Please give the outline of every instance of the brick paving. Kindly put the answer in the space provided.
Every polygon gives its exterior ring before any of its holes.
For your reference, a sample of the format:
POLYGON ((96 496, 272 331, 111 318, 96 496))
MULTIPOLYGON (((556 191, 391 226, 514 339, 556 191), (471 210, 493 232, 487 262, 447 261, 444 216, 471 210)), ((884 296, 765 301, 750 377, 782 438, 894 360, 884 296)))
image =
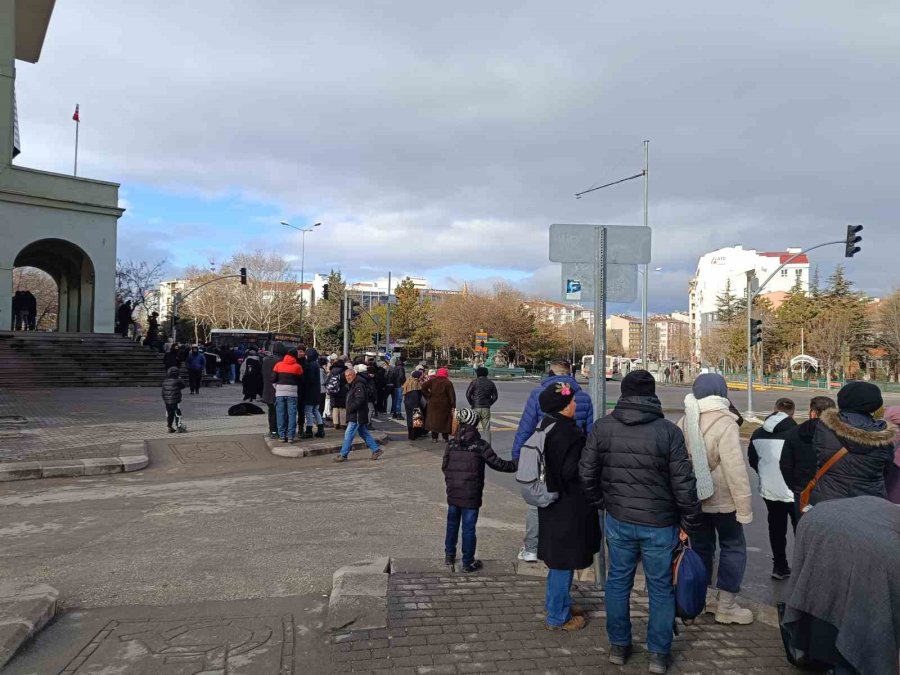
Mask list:
MULTIPOLYGON (((0 389, 0 462, 81 459, 95 457, 118 456, 120 443, 166 437, 165 412, 159 388, 100 388, 90 387, 11 391, 0 389), (15 416, 26 417, 25 423, 6 424, 3 419, 15 416)), ((219 388, 205 388, 196 397, 185 392, 182 409, 189 434, 207 436, 264 433, 267 428, 266 416, 228 417, 227 408, 242 400, 241 385, 227 385, 219 388)))
MULTIPOLYGON (((544 628, 543 604, 544 580, 506 574, 494 575, 452 575, 393 574, 389 583, 387 628, 336 634, 332 642, 333 672, 373 675, 390 671, 393 675, 451 675, 486 672, 555 674, 647 673, 648 661, 644 641, 646 634, 647 597, 633 594, 632 609, 635 653, 626 667, 609 665, 602 592, 591 585, 575 587, 572 599, 588 612, 588 626, 576 633, 550 632, 544 628)), ((790 667, 784 658, 778 629, 761 623, 745 626, 724 626, 714 623, 711 615, 705 615, 692 626, 682 626, 673 646, 673 664, 668 671, 673 674, 712 673, 723 675, 759 673, 792 675, 799 672, 790 667)))

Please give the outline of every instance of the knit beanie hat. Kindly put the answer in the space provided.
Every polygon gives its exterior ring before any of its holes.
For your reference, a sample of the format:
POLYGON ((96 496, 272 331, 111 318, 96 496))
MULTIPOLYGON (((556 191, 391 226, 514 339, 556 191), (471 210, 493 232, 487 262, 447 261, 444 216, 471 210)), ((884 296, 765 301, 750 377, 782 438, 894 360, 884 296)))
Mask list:
POLYGON ((472 408, 460 408, 455 411, 457 422, 461 425, 475 426, 478 420, 478 415, 472 408))
POLYGON ((870 415, 883 406, 883 399, 880 389, 870 382, 854 381, 844 385, 837 394, 837 402, 840 410, 870 415))
POLYGON ((575 393, 571 383, 564 381, 549 384, 539 395, 539 401, 540 409, 545 413, 556 413, 561 411, 567 407, 574 397, 575 393))
POLYGON ((728 394, 727 384, 722 375, 715 373, 706 373, 698 376, 693 384, 692 391, 694 397, 698 400, 711 396, 717 396, 727 398, 728 394))
POLYGON ((655 395, 655 380, 651 374, 645 370, 635 370, 628 373, 623 379, 621 383, 621 397, 642 396, 651 396, 655 395))

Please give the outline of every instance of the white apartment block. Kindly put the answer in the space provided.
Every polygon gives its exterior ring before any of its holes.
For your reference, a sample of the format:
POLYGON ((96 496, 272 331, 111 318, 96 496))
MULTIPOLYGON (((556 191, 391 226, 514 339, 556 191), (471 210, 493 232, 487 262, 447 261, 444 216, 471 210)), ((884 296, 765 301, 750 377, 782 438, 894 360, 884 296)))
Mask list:
POLYGON ((584 321, 592 330, 594 325, 594 314, 592 310, 577 304, 568 304, 545 300, 531 300, 524 303, 525 307, 534 314, 535 318, 540 321, 551 323, 557 326, 563 326, 570 325, 579 321, 584 321))
POLYGON ((161 282, 159 288, 159 311, 161 323, 171 319, 171 315, 174 297, 176 294, 184 291, 189 283, 187 279, 174 279, 161 282))
MULTIPOLYGON (((717 297, 724 293, 729 282, 732 293, 738 297, 745 297, 747 285, 747 271, 753 271, 759 283, 763 282, 782 264, 802 250, 798 248, 788 248, 783 251, 767 252, 735 246, 723 248, 707 253, 700 257, 695 275, 689 285, 689 314, 695 357, 701 359, 700 346, 702 337, 716 322, 717 297)), ((799 280, 801 290, 809 291, 809 259, 804 255, 797 258, 778 272, 764 288, 764 292, 787 292, 793 289, 799 280)))

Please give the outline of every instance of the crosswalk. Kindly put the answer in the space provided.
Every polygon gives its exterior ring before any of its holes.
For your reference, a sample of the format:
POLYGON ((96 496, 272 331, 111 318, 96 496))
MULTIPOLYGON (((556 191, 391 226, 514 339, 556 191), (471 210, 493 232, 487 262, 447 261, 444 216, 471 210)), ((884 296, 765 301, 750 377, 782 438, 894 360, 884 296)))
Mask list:
MULTIPOLYGON (((521 412, 491 412, 491 428, 492 432, 516 431, 521 417, 521 412)), ((390 433, 399 433, 399 430, 385 428, 385 423, 390 423, 401 426, 405 434, 406 424, 406 420, 397 420, 382 416, 372 421, 376 425, 380 425, 381 429, 390 433)))

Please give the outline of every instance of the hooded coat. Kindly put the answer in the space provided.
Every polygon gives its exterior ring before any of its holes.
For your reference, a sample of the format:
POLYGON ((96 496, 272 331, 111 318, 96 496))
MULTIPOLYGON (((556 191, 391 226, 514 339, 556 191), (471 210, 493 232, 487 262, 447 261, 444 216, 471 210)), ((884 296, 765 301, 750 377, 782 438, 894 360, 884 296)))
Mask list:
POLYGON ((497 471, 507 473, 516 472, 517 463, 499 458, 492 449, 489 443, 481 438, 476 428, 468 425, 460 425, 458 432, 447 444, 443 457, 442 468, 445 478, 448 505, 471 509, 481 508, 485 478, 485 465, 497 471))
POLYGON ((844 446, 849 453, 839 460, 819 481, 811 494, 810 503, 814 505, 827 500, 868 495, 886 498, 885 476, 894 459, 894 445, 898 429, 891 423, 884 420, 877 420, 866 414, 828 409, 822 413, 813 441, 819 468, 844 446))
POLYGON ((311 405, 318 406, 319 404, 321 389, 321 370, 318 363, 319 356, 317 351, 313 348, 306 351, 305 365, 303 367, 303 375, 300 396, 302 405, 311 405))
POLYGON ((538 427, 543 417, 539 402, 539 396, 549 385, 563 382, 568 383, 575 392, 576 409, 575 416, 576 423, 584 433, 588 433, 593 425, 594 419, 593 405, 590 397, 578 384, 573 377, 568 375, 560 376, 553 375, 543 380, 541 384, 532 390, 527 401, 514 438, 512 449, 512 460, 518 460, 522 447, 538 427))
POLYGON ((245 356, 240 371, 241 377, 242 389, 244 396, 263 396, 263 366, 262 362, 257 355, 245 356))
POLYGON ((355 422, 363 427, 369 423, 369 389, 371 383, 369 377, 366 373, 358 373, 354 381, 349 385, 349 389, 346 397, 346 413, 348 422, 355 422))
POLYGON ((329 370, 329 378, 336 376, 339 378, 340 388, 337 394, 330 394, 332 409, 337 408, 346 408, 347 395, 349 390, 344 374, 347 369, 346 365, 342 364, 336 364, 329 370))
POLYGON ((680 525, 690 533, 700 527, 701 506, 697 496, 693 467, 688 455, 683 434, 675 424, 664 418, 661 404, 657 396, 630 396, 620 398, 612 413, 602 418, 593 426, 580 462, 580 477, 587 499, 596 505, 605 505, 606 510, 619 522, 656 527, 680 525))
POLYGON ((448 378, 441 376, 435 376, 427 381, 421 388, 422 394, 427 402, 425 413, 425 428, 434 433, 450 434, 452 429, 452 411, 456 406, 456 394, 452 383, 448 378))
POLYGON ((762 427, 754 430, 749 444, 748 455, 750 467, 757 472, 759 479, 759 491, 763 499, 771 501, 794 502, 793 491, 783 478, 780 468, 780 459, 787 435, 797 425, 793 418, 780 410, 767 417, 762 427))
POLYGON ((586 498, 579 479, 579 465, 585 441, 585 435, 573 419, 554 412, 543 417, 538 428, 543 429, 554 423, 545 440, 546 483, 549 490, 559 493, 559 498, 547 507, 538 509, 539 525, 538 556, 550 569, 567 570, 583 569, 591 566, 594 554, 600 549, 600 531, 598 510, 586 498))
POLYGON ((275 401, 275 390, 273 380, 272 382, 274 368, 282 360, 282 355, 278 354, 270 354, 265 357, 262 362, 262 379, 263 383, 262 398, 263 402, 274 405, 275 401))
POLYGON ((166 376, 162 384, 162 397, 165 404, 170 405, 179 404, 182 400, 182 391, 186 385, 179 377, 179 372, 177 367, 172 367, 167 370, 166 376))

